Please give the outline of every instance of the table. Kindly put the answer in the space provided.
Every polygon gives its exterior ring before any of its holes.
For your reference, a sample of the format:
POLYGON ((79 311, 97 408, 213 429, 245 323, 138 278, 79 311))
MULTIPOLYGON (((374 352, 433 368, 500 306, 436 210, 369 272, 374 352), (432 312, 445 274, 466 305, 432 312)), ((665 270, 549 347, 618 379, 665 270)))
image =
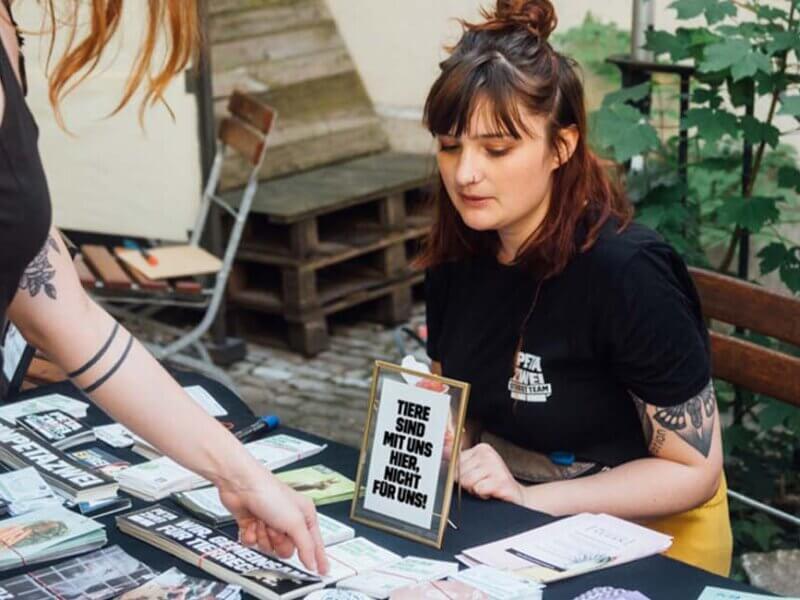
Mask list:
MULTIPOLYGON (((459 527, 458 531, 450 528, 446 531, 442 551, 349 521, 350 501, 320 507, 320 512, 353 526, 357 535, 361 535, 401 555, 414 555, 443 560, 454 560, 453 556, 466 548, 514 534, 553 521, 555 517, 500 501, 485 501, 463 494, 460 515, 453 509, 450 517, 459 527)), ((654 556, 646 559, 550 584, 545 589, 544 600, 568 600, 596 586, 611 586, 641 591, 652 600, 696 599, 706 585, 759 593, 765 593, 750 586, 721 577, 662 556, 654 556)), ((108 545, 117 544, 134 557, 158 570, 165 570, 174 566, 193 576, 211 578, 208 574, 170 555, 118 531, 114 521, 115 514, 98 520, 107 526, 108 545)), ((285 467, 291 469, 323 463, 354 480, 358 457, 358 450, 286 427, 276 430, 319 443, 328 443, 327 449, 320 454, 285 467)), ((237 429, 252 422, 255 416, 238 397, 222 385, 201 375, 181 372, 172 372, 182 385, 203 385, 230 413, 220 419, 232 422, 237 429)), ((59 393, 86 400, 68 381, 31 390, 20 395, 19 400, 52 393, 59 393)), ((92 426, 112 421, 92 404, 86 419, 92 426)), ((135 463, 145 460, 128 450, 112 448, 113 454, 135 463)), ((0 577, 4 579, 33 569, 27 567, 3 572, 0 577)), ((134 509, 146 506, 146 502, 133 498, 134 509)), ((161 502, 175 508, 179 507, 167 499, 161 502)), ((235 536, 235 525, 224 529, 235 536)), ((34 569, 58 562, 35 564, 34 569)))

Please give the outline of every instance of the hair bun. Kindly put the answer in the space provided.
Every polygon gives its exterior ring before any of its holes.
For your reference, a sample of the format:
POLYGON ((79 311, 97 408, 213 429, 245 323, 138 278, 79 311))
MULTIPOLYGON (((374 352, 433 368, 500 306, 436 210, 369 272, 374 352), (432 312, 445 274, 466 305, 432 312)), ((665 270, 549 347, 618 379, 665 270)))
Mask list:
POLYGON ((558 22, 555 10, 550 0, 498 0, 495 11, 484 15, 489 20, 525 28, 542 42, 546 41, 556 27, 558 22))

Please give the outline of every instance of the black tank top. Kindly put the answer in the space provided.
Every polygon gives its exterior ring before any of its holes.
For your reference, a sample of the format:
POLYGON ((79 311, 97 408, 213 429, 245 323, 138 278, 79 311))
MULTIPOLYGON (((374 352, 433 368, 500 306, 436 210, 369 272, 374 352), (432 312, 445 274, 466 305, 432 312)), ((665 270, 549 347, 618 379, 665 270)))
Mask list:
MULTIPOLYGON (((3 113, 0 117, 0 334, 4 333, 7 308, 19 287, 24 271, 44 245, 51 222, 51 208, 48 188, 38 148, 38 128, 24 98, 24 88, 17 79, 4 45, 0 41, 0 79, 5 99, 3 113)), ((7 0, 2 0, 9 11, 7 0)), ((0 385, 0 398, 4 394, 0 385)), ((20 73, 25 74, 21 64, 20 73)))

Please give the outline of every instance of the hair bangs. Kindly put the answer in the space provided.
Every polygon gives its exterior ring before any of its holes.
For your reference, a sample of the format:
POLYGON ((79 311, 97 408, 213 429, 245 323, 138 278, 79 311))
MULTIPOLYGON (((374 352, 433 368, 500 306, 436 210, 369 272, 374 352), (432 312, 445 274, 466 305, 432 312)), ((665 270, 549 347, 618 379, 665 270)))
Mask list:
POLYGON ((425 105, 423 122, 433 135, 450 135, 456 137, 466 134, 509 136, 519 139, 525 134, 531 135, 520 110, 522 93, 514 75, 503 65, 493 61, 475 64, 462 61, 452 69, 444 70, 432 88, 425 105), (472 131, 475 115, 483 116, 492 129, 478 132, 472 131))

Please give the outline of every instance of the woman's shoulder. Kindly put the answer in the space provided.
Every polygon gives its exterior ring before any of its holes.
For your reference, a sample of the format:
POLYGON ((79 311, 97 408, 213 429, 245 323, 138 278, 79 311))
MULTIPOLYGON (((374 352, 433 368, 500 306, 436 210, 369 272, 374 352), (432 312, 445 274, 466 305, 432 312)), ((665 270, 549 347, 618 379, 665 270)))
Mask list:
POLYGON ((587 250, 578 255, 578 266, 589 269, 613 280, 632 266, 640 263, 651 264, 671 264, 682 261, 674 249, 655 231, 639 223, 632 222, 623 227, 614 219, 609 219, 602 227, 594 244, 587 250))

